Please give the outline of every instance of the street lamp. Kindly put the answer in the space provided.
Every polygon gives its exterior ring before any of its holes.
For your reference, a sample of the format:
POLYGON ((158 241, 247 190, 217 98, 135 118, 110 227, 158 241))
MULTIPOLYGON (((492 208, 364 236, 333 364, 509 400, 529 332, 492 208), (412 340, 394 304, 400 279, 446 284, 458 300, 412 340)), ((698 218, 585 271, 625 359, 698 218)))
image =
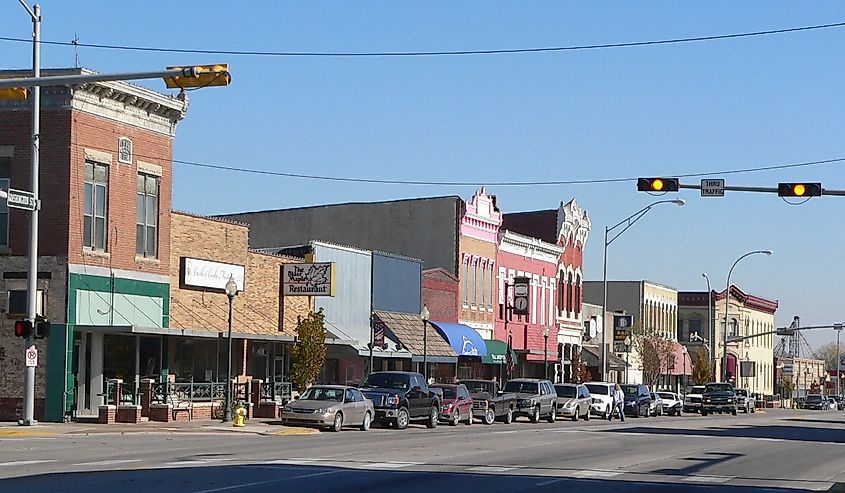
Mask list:
POLYGON ((427 352, 427 323, 429 319, 430 313, 425 303, 420 313, 420 316, 423 322, 423 371, 426 382, 428 382, 427 352))
POLYGON ((229 301, 228 322, 228 341, 227 364, 227 374, 225 392, 225 402, 223 422, 228 422, 232 420, 232 386, 231 382, 232 362, 232 336, 233 314, 233 303, 238 291, 237 284, 231 275, 224 289, 229 301))
MULTIPOLYGON (((544 378, 548 380, 548 345, 549 331, 550 333, 549 327, 543 327, 544 345, 544 378)), ((573 373, 574 375, 574 368, 573 373)))
MULTIPOLYGON (((715 341, 715 334, 713 330, 712 301, 712 291, 709 277, 706 272, 701 274, 705 279, 707 284, 708 298, 708 341, 715 341)), ((712 366, 715 359, 714 348, 708 348, 708 356, 712 366)))
POLYGON ((722 376, 722 381, 727 383, 727 335, 729 315, 728 312, 729 308, 730 290, 730 279, 733 270, 738 263, 745 258, 752 255, 759 254, 772 255, 772 250, 756 250, 748 252, 741 256, 734 262, 729 271, 727 278, 727 284, 725 294, 725 311, 723 335, 722 376))
POLYGON ((631 348, 631 336, 627 334, 623 341, 626 348, 626 356, 625 363, 626 361, 625 376, 625 384, 629 383, 628 375, 629 373, 629 356, 631 348))
MULTIPOLYGON (((607 312, 607 264, 608 246, 614 241, 655 206, 661 204, 674 204, 682 207, 686 202, 682 199, 674 199, 672 200, 663 200, 657 201, 643 208, 614 225, 615 226, 605 228, 604 245, 603 276, 603 294, 602 313, 603 321, 607 312), (608 239, 609 233, 622 225, 625 225, 623 229, 616 234, 612 238, 608 239)), ((607 344, 605 339, 607 331, 606 326, 602 328, 602 378, 605 379, 607 374, 607 344)), ((627 381, 627 367, 626 369, 626 383, 627 381)))
POLYGON ((837 395, 840 396, 842 395, 841 376, 842 371, 841 366, 842 359, 841 355, 840 342, 840 336, 843 328, 843 324, 835 324, 834 327, 837 333, 837 395))

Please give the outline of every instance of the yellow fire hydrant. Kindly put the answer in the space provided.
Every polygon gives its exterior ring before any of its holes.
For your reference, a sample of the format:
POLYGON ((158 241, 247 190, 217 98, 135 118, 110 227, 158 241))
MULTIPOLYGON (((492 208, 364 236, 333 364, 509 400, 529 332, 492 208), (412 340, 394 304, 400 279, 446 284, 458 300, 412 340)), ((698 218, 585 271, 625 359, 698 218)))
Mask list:
POLYGON ((244 427, 247 413, 244 407, 239 406, 235 410, 234 414, 233 427, 244 427))

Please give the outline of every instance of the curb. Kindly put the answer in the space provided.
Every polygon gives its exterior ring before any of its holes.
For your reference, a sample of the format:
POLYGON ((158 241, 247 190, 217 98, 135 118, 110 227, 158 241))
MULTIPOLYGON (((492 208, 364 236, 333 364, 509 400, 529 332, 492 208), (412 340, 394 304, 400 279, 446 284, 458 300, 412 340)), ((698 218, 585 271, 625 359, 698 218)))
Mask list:
POLYGON ((28 430, 4 430, 0 429, 0 437, 49 437, 59 435, 55 432, 42 431, 28 430))

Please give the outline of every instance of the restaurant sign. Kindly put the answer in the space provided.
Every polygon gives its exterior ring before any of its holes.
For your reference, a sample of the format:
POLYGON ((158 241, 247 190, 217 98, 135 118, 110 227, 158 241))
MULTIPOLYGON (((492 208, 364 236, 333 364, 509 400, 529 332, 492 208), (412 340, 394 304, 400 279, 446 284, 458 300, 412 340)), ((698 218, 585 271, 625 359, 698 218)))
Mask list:
POLYGON ((244 291, 244 286, 245 270, 244 266, 217 262, 192 258, 182 257, 182 284, 190 287, 207 288, 224 290, 227 282, 230 278, 234 280, 239 291, 244 291))
POLYGON ((335 264, 330 262, 322 263, 298 263, 282 264, 282 275, 283 295, 288 296, 335 296, 335 264))

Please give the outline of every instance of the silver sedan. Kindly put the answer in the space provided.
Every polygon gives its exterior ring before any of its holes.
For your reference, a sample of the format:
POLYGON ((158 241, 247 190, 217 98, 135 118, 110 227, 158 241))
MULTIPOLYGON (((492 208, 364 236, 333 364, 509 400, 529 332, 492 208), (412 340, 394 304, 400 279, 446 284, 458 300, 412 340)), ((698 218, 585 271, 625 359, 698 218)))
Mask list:
POLYGON ((369 430, 374 414, 373 403, 362 394, 357 388, 353 387, 334 385, 317 385, 309 388, 297 399, 287 404, 282 411, 282 423, 287 424, 314 426, 338 432, 347 426, 357 426, 363 431, 369 430))

